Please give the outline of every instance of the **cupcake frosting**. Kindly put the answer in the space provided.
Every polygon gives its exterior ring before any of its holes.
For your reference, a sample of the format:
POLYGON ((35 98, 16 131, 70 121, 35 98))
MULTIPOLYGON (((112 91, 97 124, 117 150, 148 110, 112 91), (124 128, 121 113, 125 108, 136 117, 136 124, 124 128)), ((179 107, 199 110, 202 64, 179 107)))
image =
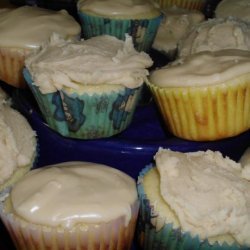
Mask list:
POLYGON ((137 200, 137 194, 135 181, 131 177, 116 169, 104 165, 86 162, 67 162, 30 171, 26 176, 15 185, 11 192, 10 196, 14 211, 18 215, 28 221, 36 224, 54 226, 61 226, 70 228, 80 222, 92 223, 93 224, 108 222, 119 217, 125 217, 125 225, 127 225, 131 217, 131 207, 137 200))
POLYGON ((165 149, 160 149, 155 156, 156 165, 160 176, 160 191, 163 198, 173 210, 178 218, 181 227, 183 231, 187 231, 193 235, 199 235, 202 239, 222 235, 231 235, 239 244, 246 245, 250 245, 249 233, 250 229, 250 182, 242 174, 242 168, 240 163, 237 163, 226 157, 223 157, 221 153, 209 151, 203 152, 185 153, 175 152, 165 149))
POLYGON ((103 35, 84 40, 74 42, 61 39, 57 36, 53 36, 50 42, 42 50, 27 58, 25 63, 32 76, 33 81, 39 88, 42 93, 51 93, 57 90, 69 88, 77 90, 84 85, 100 85, 104 84, 119 85, 123 85, 129 88, 135 88, 141 86, 149 73, 146 68, 150 67, 153 63, 149 55, 144 52, 139 52, 135 50, 131 37, 127 36, 125 42, 114 37, 107 35, 103 35))
POLYGON ((199 86, 221 84, 229 80, 233 79, 242 75, 250 73, 250 51, 234 50, 223 50, 225 51, 207 52, 209 51, 194 54, 184 58, 180 58, 172 63, 165 66, 159 69, 154 70, 150 75, 149 80, 151 83, 161 87, 180 87, 199 86))
POLYGON ((21 167, 31 164, 34 158, 34 153, 36 150, 36 144, 35 133, 30 126, 24 117, 20 113, 13 109, 7 104, 3 104, 6 102, 2 102, 0 105, 0 186, 8 179, 11 177, 15 170, 21 167))
POLYGON ((178 52, 179 56, 187 56, 191 54, 196 53, 203 51, 216 51, 220 50, 231 49, 250 50, 250 24, 235 18, 230 17, 228 18, 218 18, 210 19, 206 21, 202 22, 194 27, 180 42, 178 46, 178 52))
POLYGON ((79 0, 77 4, 78 8, 78 10, 96 15, 106 16, 109 17, 116 18, 123 17, 121 18, 130 17, 128 18, 135 16, 135 17, 140 19, 141 18, 160 15, 160 10, 151 1, 145 0, 79 0))
POLYGON ((76 38, 80 36, 81 29, 79 24, 75 21, 73 17, 68 14, 66 10, 55 11, 36 7, 32 6, 24 6, 19 8, 11 9, 6 9, 1 12, 0 19, 0 46, 4 47, 31 48, 36 48, 40 47, 43 43, 49 39, 50 35, 54 32, 58 33, 62 36, 66 38, 76 38))
POLYGON ((215 16, 218 17, 225 17, 232 16, 237 17, 248 22, 250 22, 250 1, 248 0, 222 0, 217 6, 215 10, 215 16))
POLYGON ((195 10, 191 10, 180 8, 173 6, 174 7, 167 8, 162 10, 163 16, 164 16, 162 20, 153 43, 153 48, 160 51, 164 51, 169 52, 167 51, 175 50, 180 39, 182 39, 191 29, 195 24, 199 23, 204 20, 205 16, 200 12, 195 10))

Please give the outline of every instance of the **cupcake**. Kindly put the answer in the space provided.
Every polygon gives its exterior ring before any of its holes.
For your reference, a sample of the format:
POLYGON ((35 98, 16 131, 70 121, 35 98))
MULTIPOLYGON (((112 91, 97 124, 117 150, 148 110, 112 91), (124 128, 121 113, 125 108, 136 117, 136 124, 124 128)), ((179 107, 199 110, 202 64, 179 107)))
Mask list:
POLYGON ((139 206, 135 180, 119 170, 103 165, 86 162, 66 162, 60 164, 47 166, 32 170, 21 179, 10 191, 8 196, 0 206, 0 212, 1 218, 9 232, 17 249, 23 250, 34 249, 99 249, 130 250, 131 244, 133 239, 139 206))
POLYGON ((203 13, 199 11, 195 10, 191 10, 175 7, 171 7, 164 9, 162 9, 163 17, 152 46, 152 48, 162 53, 167 56, 170 60, 174 60, 176 55, 178 42, 190 31, 193 26, 203 21, 204 21, 205 17, 203 13))
POLYGON ((77 5, 80 21, 82 25, 83 37, 86 39, 96 36, 103 35, 111 35, 116 37, 119 39, 124 40, 127 33, 133 38, 135 48, 140 51, 148 51, 151 47, 161 20, 161 13, 159 8, 154 5, 151 1, 145 0, 83 0, 79 0, 77 5))
POLYGON ((0 95, 0 174, 0 199, 6 189, 12 185, 27 172, 32 167, 36 157, 36 137, 35 133, 30 126, 27 120, 17 111, 10 106, 11 102, 9 97, 1 88, 0 95))
POLYGON ((14 9, 2 9, 0 17, 0 80, 1 80, 15 87, 25 87, 26 85, 23 76, 22 71, 24 64, 25 57, 40 47, 43 43, 47 41, 52 33, 55 32, 66 38, 79 39, 81 31, 81 27, 65 10, 57 11, 49 10, 41 8, 29 6, 24 6, 14 9))
POLYGON ((154 0, 152 1, 156 3, 162 8, 167 8, 175 6, 181 8, 193 10, 196 10, 203 11, 205 7, 207 0, 154 0))
POLYGON ((241 19, 247 22, 250 22, 250 5, 249 0, 236 0, 238 1, 232 0, 221 0, 215 9, 215 17, 219 18, 223 18, 231 16, 234 17, 241 19))
POLYGON ((240 20, 232 17, 226 18, 219 18, 209 19, 196 25, 186 36, 181 39, 178 45, 178 57, 186 56, 203 51, 216 51, 220 50, 231 49, 250 50, 250 24, 240 20))
POLYGON ((147 67, 150 67, 153 63, 149 55, 144 52, 139 52, 134 49, 131 37, 127 36, 125 41, 120 40, 115 37, 107 35, 103 35, 76 42, 66 41, 57 36, 53 36, 50 42, 42 50, 26 59, 25 63, 27 68, 24 72, 27 82, 37 101, 44 118, 50 127, 62 135, 67 137, 83 139, 89 139, 109 137, 118 133, 124 130, 129 126, 139 99, 143 83, 148 73, 147 67))
POLYGON ((206 151, 201 151, 190 153, 182 153, 160 148, 154 157, 155 163, 146 167, 142 170, 138 179, 138 190, 140 202, 140 211, 138 221, 137 236, 142 249, 159 250, 157 249, 188 250, 231 250, 250 249, 250 241, 249 237, 250 223, 249 210, 250 197, 249 193, 250 187, 250 182, 242 173, 242 165, 234 161, 227 157, 223 157, 220 152, 206 151))
POLYGON ((246 131, 250 128, 250 52, 241 50, 223 50, 214 52, 200 52, 177 60, 161 68, 155 70, 149 75, 148 85, 160 110, 166 126, 175 136, 185 139, 196 141, 212 141, 227 138, 238 135, 246 131))

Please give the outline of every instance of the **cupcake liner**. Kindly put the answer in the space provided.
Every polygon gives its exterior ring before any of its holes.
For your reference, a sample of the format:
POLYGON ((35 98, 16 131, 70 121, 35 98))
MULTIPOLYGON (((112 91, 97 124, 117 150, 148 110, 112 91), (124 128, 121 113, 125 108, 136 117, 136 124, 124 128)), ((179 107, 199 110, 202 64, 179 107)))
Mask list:
POLYGON ((249 75, 245 75, 226 83, 211 86, 203 87, 160 88, 152 84, 148 83, 155 100, 159 108, 166 125, 171 132, 178 137, 185 139, 197 141, 209 141, 227 138, 238 135, 243 132, 247 131, 250 127, 250 92, 249 75))
POLYGON ((79 18, 82 26, 83 34, 83 38, 87 39, 95 36, 104 35, 104 34, 114 36, 121 40, 125 40, 125 34, 129 34, 132 38, 134 43, 134 47, 139 51, 148 51, 151 47, 161 21, 162 17, 161 15, 153 18, 147 19, 113 19, 105 17, 92 16, 82 12, 78 12, 79 18))
POLYGON ((139 244, 143 250, 164 250, 168 249, 175 250, 237 250, 245 250, 250 249, 249 247, 240 246, 235 243, 231 245, 226 243, 220 244, 216 242, 212 244, 207 240, 201 240, 198 236, 192 237, 188 232, 182 232, 180 228, 174 228, 172 224, 166 222, 164 218, 158 214, 155 205, 151 203, 144 191, 143 183, 143 179, 145 175, 153 166, 152 164, 145 167, 140 173, 138 179, 138 183, 137 187, 140 203, 140 210, 139 214, 136 234, 136 238, 139 244))
POLYGON ((0 48, 0 80, 4 81, 6 83, 18 88, 23 88, 27 86, 23 77, 22 70, 23 70, 25 57, 30 51, 29 49, 13 48, 0 48))
POLYGON ((30 75, 27 70, 24 70, 24 75, 27 82, 49 127, 66 137, 84 139, 105 138, 119 133, 126 129, 130 124, 134 114, 135 109, 139 100, 142 87, 131 89, 125 87, 120 91, 108 93, 88 95, 87 93, 79 94, 75 93, 69 94, 61 90, 48 94, 43 94, 40 92, 38 87, 33 84, 30 75))
POLYGON ((207 0, 154 0, 154 2, 158 3, 161 8, 168 8, 173 6, 177 6, 178 7, 192 10, 196 10, 203 11, 205 7, 206 1, 207 0))
POLYGON ((99 224, 77 224, 73 229, 64 229, 60 227, 51 227, 33 224, 26 221, 20 218, 9 211, 11 206, 9 199, 7 197, 7 206, 5 201, 0 204, 0 216, 14 243, 17 249, 22 250, 32 249, 34 250, 49 249, 53 250, 60 249, 90 249, 97 250, 102 249, 125 250, 130 250, 132 244, 139 207, 138 202, 132 205, 132 216, 128 226, 125 225, 125 218, 121 217, 110 222, 99 224))

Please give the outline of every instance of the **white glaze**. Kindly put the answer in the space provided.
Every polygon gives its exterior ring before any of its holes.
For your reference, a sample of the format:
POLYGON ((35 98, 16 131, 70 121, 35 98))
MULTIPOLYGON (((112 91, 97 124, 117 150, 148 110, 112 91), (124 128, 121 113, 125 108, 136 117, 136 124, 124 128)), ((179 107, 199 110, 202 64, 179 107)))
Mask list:
POLYGON ((12 190, 10 196, 15 213, 24 219, 33 223, 37 224, 53 226, 61 226, 70 228, 79 223, 87 223, 96 224, 108 222, 123 216, 125 217, 125 224, 127 225, 131 217, 131 207, 137 200, 137 194, 135 182, 131 177, 116 169, 104 165, 87 162, 66 162, 57 165, 53 165, 30 171, 23 179, 18 182, 12 190))

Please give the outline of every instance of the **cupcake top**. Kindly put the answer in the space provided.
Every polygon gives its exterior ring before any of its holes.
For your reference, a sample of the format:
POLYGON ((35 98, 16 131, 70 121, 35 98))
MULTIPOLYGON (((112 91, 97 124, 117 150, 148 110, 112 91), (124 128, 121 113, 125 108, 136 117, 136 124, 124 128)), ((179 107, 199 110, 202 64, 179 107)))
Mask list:
POLYGON ((133 18, 139 19, 155 17, 160 15, 160 11, 158 7, 150 1, 146 0, 79 0, 77 4, 78 10, 92 15, 107 17, 114 18, 133 18))
POLYGON ((221 50, 223 51, 209 52, 209 51, 197 53, 184 58, 180 58, 169 64, 159 69, 154 70, 151 74, 149 78, 150 83, 154 84, 160 87, 193 87, 198 86, 222 84, 227 81, 231 80, 245 74, 250 74, 250 51, 236 50, 221 50))
POLYGON ((250 227, 250 183, 242 174, 242 167, 240 163, 237 163, 226 157, 223 157, 221 153, 209 151, 204 152, 182 153, 160 148, 155 157, 156 166, 160 176, 160 192, 165 202, 169 205, 176 215, 183 231, 189 232, 193 236, 198 235, 203 239, 214 237, 221 235, 231 235, 240 245, 250 245, 249 233, 250 227))
POLYGON ((28 165, 32 165, 36 149, 36 142, 35 133, 30 126, 26 119, 17 111, 11 108, 9 104, 5 102, 6 98, 0 105, 0 174, 0 189, 5 182, 12 176, 14 172, 20 168, 28 165))
POLYGON ((42 225, 46 225, 54 227, 59 226, 71 228, 78 223, 88 223, 95 224, 108 222, 121 217, 125 217, 125 225, 127 225, 131 217, 132 207, 137 201, 137 194, 135 181, 131 177, 116 169, 104 165, 87 162, 67 162, 59 164, 47 166, 39 169, 32 170, 14 186, 10 193, 10 197, 14 212, 29 222, 42 225))
POLYGON ((154 64, 149 55, 144 52, 138 52, 133 45, 132 38, 127 35, 125 41, 120 40, 115 37, 106 35, 91 38, 87 40, 75 41, 65 41, 57 36, 53 36, 50 42, 39 51, 26 59, 25 63, 31 75, 34 82, 39 88, 42 93, 51 93, 57 90, 70 88, 78 91, 83 85, 101 85, 105 84, 112 85, 123 85, 129 88, 135 88, 142 85, 148 73, 147 68, 154 64))
POLYGON ((206 21, 202 22, 194 27, 180 42, 178 48, 178 52, 179 56, 188 56, 188 55, 203 51, 215 51, 227 49, 233 49, 250 50, 250 24, 235 18, 230 17, 228 18, 218 18, 210 19, 206 21))
POLYGON ((188 33, 195 24, 199 23, 204 20, 205 16, 199 11, 180 8, 173 6, 173 7, 162 9, 163 17, 152 46, 156 50, 168 52, 176 49, 179 41, 181 39, 188 33))
POLYGON ((33 48, 37 48, 42 45, 45 41, 49 39, 50 35, 54 32, 58 33, 62 36, 66 38, 76 38, 80 36, 81 29, 79 24, 75 21, 73 17, 68 14, 66 10, 57 11, 40 8, 32 6, 23 6, 18 8, 12 9, 6 9, 1 12, 0 19, 0 47, 33 48))
POLYGON ((245 21, 250 22, 250 1, 248 0, 224 0, 220 1, 215 10, 215 16, 218 17, 226 17, 231 16, 239 18, 245 21))

